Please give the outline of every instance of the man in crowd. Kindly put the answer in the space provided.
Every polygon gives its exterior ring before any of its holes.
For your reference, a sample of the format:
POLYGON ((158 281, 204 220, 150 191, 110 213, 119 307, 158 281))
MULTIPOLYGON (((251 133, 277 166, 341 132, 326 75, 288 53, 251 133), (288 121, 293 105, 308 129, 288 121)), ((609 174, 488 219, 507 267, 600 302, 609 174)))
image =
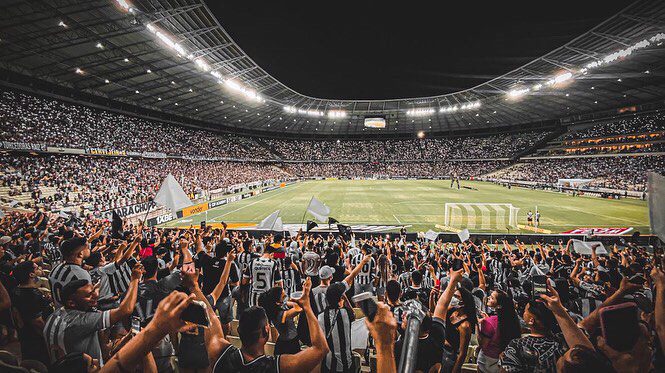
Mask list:
MULTIPOLYGON (((56 361, 71 352, 85 352, 103 365, 103 356, 98 332, 111 327, 117 323, 128 318, 133 312, 137 299, 138 283, 144 271, 142 265, 136 264, 133 269, 129 288, 118 308, 102 311, 96 309, 98 297, 98 288, 85 279, 78 279, 68 282, 62 289, 60 293, 63 306, 50 315, 46 322, 43 331, 52 362, 56 361)), ((71 255, 64 255, 67 259, 71 255)))

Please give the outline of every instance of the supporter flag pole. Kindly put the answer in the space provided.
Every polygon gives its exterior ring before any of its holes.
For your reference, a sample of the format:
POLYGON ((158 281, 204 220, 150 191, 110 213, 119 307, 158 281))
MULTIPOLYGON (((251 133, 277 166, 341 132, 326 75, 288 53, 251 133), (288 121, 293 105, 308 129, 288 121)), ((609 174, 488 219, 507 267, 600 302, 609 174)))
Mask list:
POLYGON ((308 203, 304 213, 301 220, 301 224, 303 224, 305 220, 305 218, 309 209, 311 202, 314 197, 312 196, 310 199, 309 203, 308 203))

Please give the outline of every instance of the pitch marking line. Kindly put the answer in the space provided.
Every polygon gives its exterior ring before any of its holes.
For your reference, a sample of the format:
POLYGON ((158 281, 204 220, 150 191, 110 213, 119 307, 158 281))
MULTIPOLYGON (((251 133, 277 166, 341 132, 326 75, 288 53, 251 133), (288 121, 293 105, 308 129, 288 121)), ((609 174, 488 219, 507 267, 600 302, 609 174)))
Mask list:
POLYGON ((402 223, 399 219, 394 213, 393 216, 398 223, 398 224, 402 224, 402 223))
MULTIPOLYGON (((270 196, 263 198, 236 209, 214 217, 214 218, 210 219, 210 221, 217 221, 217 219, 248 207, 267 200, 273 198, 278 195, 280 195, 286 192, 288 188, 286 188, 280 192, 274 194, 270 196)), ((304 185, 302 184, 298 184, 297 186, 304 185)), ((290 188, 292 189, 288 189, 288 190, 292 190, 295 188, 290 188)))

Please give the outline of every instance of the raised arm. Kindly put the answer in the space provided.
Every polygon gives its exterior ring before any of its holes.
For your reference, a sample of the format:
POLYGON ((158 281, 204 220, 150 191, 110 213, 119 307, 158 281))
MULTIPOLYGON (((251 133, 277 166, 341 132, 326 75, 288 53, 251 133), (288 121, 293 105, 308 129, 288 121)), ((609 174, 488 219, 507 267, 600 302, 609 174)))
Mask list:
POLYGON ((167 334, 176 332, 186 325, 180 318, 180 314, 184 311, 194 298, 194 296, 188 296, 184 293, 175 291, 161 301, 151 322, 139 333, 134 337, 123 347, 104 365, 100 371, 102 373, 121 372, 132 371, 144 361, 144 359, 151 351, 167 334))
POLYGON ((307 278, 304 284, 302 297, 296 301, 305 312, 306 320, 310 332, 311 342, 311 346, 293 355, 287 354, 281 356, 279 361, 280 367, 280 371, 286 373, 299 373, 312 371, 323 359, 329 351, 328 345, 317 319, 312 310, 310 303, 311 278, 307 278))
POLYGON ((446 288, 438 300, 432 316, 434 318, 439 318, 445 320, 449 305, 451 301, 457 285, 461 281, 462 277, 463 269, 457 271, 453 271, 452 268, 449 272, 450 279, 446 288))
POLYGON ((211 293, 210 295, 213 297, 214 302, 216 302, 222 294, 223 290, 227 284, 230 275, 230 271, 233 265, 236 256, 235 254, 235 250, 231 250, 227 255, 226 262, 221 275, 218 283, 211 293))
POLYGON ((560 302, 560 298, 556 290, 548 282, 547 287, 551 295, 549 296, 543 294, 539 295, 546 305, 553 313, 560 327, 567 345, 572 348, 574 346, 581 345, 593 350, 595 349, 593 345, 581 329, 577 325, 560 302))
POLYGON ((655 302, 655 323, 656 333, 660 342, 661 353, 665 353, 665 273, 660 269, 654 266, 650 274, 655 287, 654 299, 658 301, 655 302))
POLYGON ((357 265, 352 269, 350 274, 342 281, 346 282, 349 286, 353 283, 354 278, 359 274, 362 269, 362 267, 366 264, 372 259, 371 255, 365 255, 358 265, 357 265))
POLYGON ((581 327, 588 331, 593 331, 600 325, 600 310, 611 305, 617 304, 622 302, 625 295, 630 294, 642 288, 642 285, 632 284, 625 276, 621 281, 621 282, 618 290, 608 298, 588 316, 579 323, 581 327))
POLYGON ((130 316, 132 313, 136 304, 137 299, 138 285, 141 278, 144 272, 143 266, 139 263, 137 263, 132 270, 131 279, 129 286, 124 298, 118 308, 110 310, 110 324, 112 325, 130 316))

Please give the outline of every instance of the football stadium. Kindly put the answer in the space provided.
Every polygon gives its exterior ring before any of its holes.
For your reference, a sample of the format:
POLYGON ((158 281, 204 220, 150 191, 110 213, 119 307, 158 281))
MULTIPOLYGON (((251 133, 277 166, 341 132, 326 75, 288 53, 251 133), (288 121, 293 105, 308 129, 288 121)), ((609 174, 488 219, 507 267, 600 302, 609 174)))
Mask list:
POLYGON ((201 0, 0 0, 0 289, 0 372, 58 373, 117 372, 467 373, 472 372, 664 372, 665 364, 665 2, 658 0, 542 3, 506 2, 417 3, 337 2, 322 4, 301 1, 256 3, 201 0))

